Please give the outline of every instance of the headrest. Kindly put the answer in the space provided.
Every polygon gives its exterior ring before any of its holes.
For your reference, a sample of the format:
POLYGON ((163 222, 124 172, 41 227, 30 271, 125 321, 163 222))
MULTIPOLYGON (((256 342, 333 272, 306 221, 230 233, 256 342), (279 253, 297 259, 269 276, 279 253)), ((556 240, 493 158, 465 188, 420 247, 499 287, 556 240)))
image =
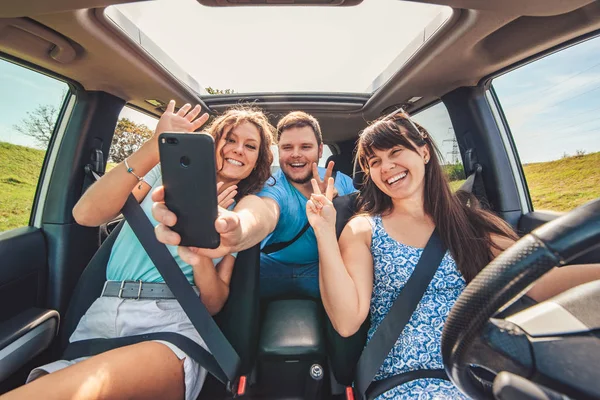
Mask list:
POLYGON ((357 161, 355 162, 353 166, 353 183, 354 187, 358 190, 362 190, 365 175, 357 161))
POLYGON ((334 161, 335 165, 334 166, 334 170, 340 170, 338 163, 339 163, 340 158, 338 154, 333 154, 329 156, 324 165, 325 165, 326 168, 330 161, 334 161))

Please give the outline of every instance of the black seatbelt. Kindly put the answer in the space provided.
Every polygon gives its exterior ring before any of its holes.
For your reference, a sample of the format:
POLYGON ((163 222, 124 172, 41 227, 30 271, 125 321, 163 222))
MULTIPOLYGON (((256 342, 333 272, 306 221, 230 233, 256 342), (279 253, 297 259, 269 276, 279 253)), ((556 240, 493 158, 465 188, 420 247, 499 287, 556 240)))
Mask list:
MULTIPOLYGON (((309 224, 308 220, 301 230, 290 240, 285 242, 281 242, 269 244, 262 248, 260 252, 267 254, 271 254, 279 251, 283 249, 288 247, 298 240, 310 227, 310 222, 309 224)), ((332 172, 332 177, 334 181, 337 174, 337 170, 332 172)))
POLYGON ((222 333, 198 296, 195 292, 182 271, 164 244, 158 242, 154 232, 154 228, 134 196, 130 194, 122 211, 127 221, 166 283, 197 330, 228 379, 233 382, 237 377, 240 361, 239 357, 229 342, 222 333))
POLYGON ((412 274, 387 314, 373 335, 371 339, 363 351, 358 362, 355 382, 358 395, 363 398, 378 371, 412 316, 423 296, 442 260, 447 249, 436 230, 434 230, 412 274))
POLYGON ((479 163, 475 149, 469 149, 465 151, 464 166, 464 171, 470 175, 467 178, 457 191, 461 191, 472 194, 476 197, 484 208, 489 208, 489 205, 482 174, 483 166, 479 163))
POLYGON ((100 143, 96 143, 96 147, 92 149, 90 157, 90 162, 85 165, 84 169, 85 173, 82 191, 83 194, 98 178, 99 180, 99 175, 104 174, 106 166, 104 160, 103 153, 101 149, 101 141, 100 143))
POLYGON ((470 174, 462 185, 457 189, 459 190, 474 194, 478 197, 486 197, 485 187, 483 183, 482 172, 482 167, 479 163, 475 165, 475 170, 470 174))
MULTIPOLYGON (((239 356, 225 337, 175 261, 165 245, 161 243, 156 239, 152 225, 134 196, 130 194, 123 208, 122 212, 133 231, 188 317, 210 350, 211 354, 190 339, 176 333, 155 333, 124 338, 100 339, 92 339, 70 343, 65 351, 65 359, 71 359, 98 354, 111 349, 148 340, 164 340, 172 343, 180 348, 223 383, 236 381, 240 363, 239 356)), ((99 179, 98 175, 94 173, 94 178, 99 179)))
POLYGON ((366 396, 367 399, 374 399, 386 392, 394 388, 418 379, 438 379, 449 380, 449 379, 444 369, 421 369, 404 372, 400 374, 389 377, 385 379, 372 382, 367 391, 366 396))
POLYGON ((160 340, 168 342, 176 346, 193 359, 201 366, 223 383, 226 384, 229 380, 218 364, 215 358, 197 343, 185 336, 174 332, 157 332, 146 334, 106 339, 102 338, 83 340, 70 343, 67 347, 62 357, 67 360, 73 360, 85 356, 94 356, 117 348, 139 343, 145 341, 160 340))
POLYGON ((310 226, 310 222, 307 222, 299 233, 292 239, 288 241, 270 244, 261 249, 261 253, 269 254, 274 253, 283 249, 289 246, 295 242, 307 231, 310 226))

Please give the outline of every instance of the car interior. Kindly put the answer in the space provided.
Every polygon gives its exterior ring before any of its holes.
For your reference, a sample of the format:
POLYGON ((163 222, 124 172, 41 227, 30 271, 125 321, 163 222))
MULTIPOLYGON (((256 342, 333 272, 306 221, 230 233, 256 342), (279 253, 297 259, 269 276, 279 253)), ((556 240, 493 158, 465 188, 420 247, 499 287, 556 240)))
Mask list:
MULTIPOLYGON (((414 3, 447 6, 447 18, 430 25, 380 74, 366 93, 308 91, 210 94, 114 5, 143 2, 127 0, 23 0, 0 4, 0 60, 62 81, 68 86, 43 163, 28 225, 0 233, 0 395, 23 384, 31 368, 60 358, 77 323, 102 290, 111 245, 119 231, 119 225, 105 238, 98 229, 77 225, 72 216, 73 206, 94 180, 91 171, 103 174, 119 115, 125 106, 158 119, 171 98, 179 104, 199 104, 213 116, 239 103, 252 103, 267 112, 273 125, 289 111, 302 110, 318 118, 336 170, 353 177, 358 191, 363 177, 353 160, 356 140, 368 123, 401 107, 427 128, 427 121, 418 118, 440 104, 447 110, 455 139, 455 155, 464 168, 465 176, 478 176, 473 192, 522 236, 542 241, 542 247, 520 242, 465 290, 447 323, 442 346, 446 371, 453 383, 472 398, 510 399, 529 393, 531 399, 565 398, 600 399, 600 378, 594 366, 600 362, 600 281, 572 290, 551 301, 563 307, 547 307, 541 314, 527 315, 527 309, 504 319, 496 313, 556 264, 600 262, 600 203, 596 201, 569 212, 534 210, 509 125, 491 82, 498 76, 600 35, 600 3, 593 0, 516 0, 494 1, 462 0, 413 0, 414 3)), ((354 398, 350 390, 369 327, 368 319, 356 334, 346 339, 335 332, 318 300, 290 296, 266 301, 259 300, 259 245, 243 251, 236 261, 228 302, 214 320, 241 360, 236 373, 244 381, 224 382, 209 374, 199 397, 205 399, 242 397, 266 399, 354 398)), ((323 8, 338 12, 378 0, 197 0, 200 6, 237 10, 247 7, 311 7, 316 14, 323 8)), ((355 195, 336 198, 338 236, 355 210, 355 195)), ((371 385, 365 398, 373 398, 401 382, 371 385)), ((10 101, 11 93, 2 90, 2 95, 10 101)))

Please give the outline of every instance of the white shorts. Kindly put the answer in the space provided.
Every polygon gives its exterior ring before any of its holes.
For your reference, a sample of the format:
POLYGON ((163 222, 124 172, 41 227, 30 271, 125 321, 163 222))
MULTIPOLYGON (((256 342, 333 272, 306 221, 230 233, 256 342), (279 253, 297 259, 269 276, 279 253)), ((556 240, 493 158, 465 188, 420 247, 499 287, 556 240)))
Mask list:
MULTIPOLYGON (((100 297, 95 301, 82 318, 68 341, 72 342, 96 338, 112 338, 159 332, 173 332, 181 334, 189 338, 208 350, 204 342, 179 304, 176 300, 144 300, 122 299, 114 297, 100 297)), ((185 400, 195 400, 199 394, 207 374, 206 370, 180 349, 168 342, 162 341, 156 341, 166 345, 173 351, 180 360, 184 359, 185 391, 185 400)), ((72 365, 87 358, 83 357, 71 361, 59 360, 34 369, 30 373, 27 379, 28 383, 42 376, 72 365)))

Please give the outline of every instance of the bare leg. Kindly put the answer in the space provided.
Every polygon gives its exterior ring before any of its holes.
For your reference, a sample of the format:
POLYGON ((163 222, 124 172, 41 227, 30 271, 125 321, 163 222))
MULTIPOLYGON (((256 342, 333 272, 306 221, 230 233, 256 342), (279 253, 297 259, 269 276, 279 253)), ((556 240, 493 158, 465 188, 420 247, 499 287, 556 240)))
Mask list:
POLYGON ((71 399, 75 400, 92 399, 184 399, 185 390, 183 362, 166 345, 155 342, 144 342, 106 352, 51 374, 46 375, 3 396, 1 400, 24 399, 71 399))
POLYGON ((586 265, 570 265, 559 268, 555 268, 541 277, 527 293, 528 296, 539 302, 544 301, 554 296, 581 284, 596 280, 600 280, 600 264, 590 264, 586 265))

